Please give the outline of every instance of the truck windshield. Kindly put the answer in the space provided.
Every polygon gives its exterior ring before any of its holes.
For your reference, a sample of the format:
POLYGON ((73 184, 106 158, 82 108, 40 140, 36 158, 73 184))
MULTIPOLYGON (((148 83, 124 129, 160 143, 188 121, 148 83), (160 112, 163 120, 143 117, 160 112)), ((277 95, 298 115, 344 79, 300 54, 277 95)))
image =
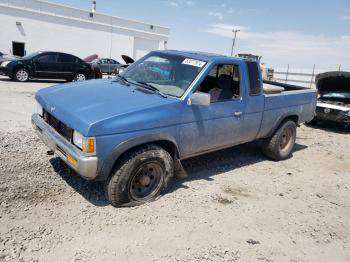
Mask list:
POLYGON ((327 92, 329 93, 325 93, 321 96, 324 98, 328 98, 336 100, 337 99, 341 100, 345 100, 349 101, 350 99, 350 92, 327 92))
POLYGON ((134 63, 130 68, 121 73, 121 76, 125 78, 128 82, 136 84, 144 83, 146 85, 154 87, 164 94, 177 97, 181 97, 204 67, 207 62, 204 61, 193 59, 178 55, 153 52, 134 63))

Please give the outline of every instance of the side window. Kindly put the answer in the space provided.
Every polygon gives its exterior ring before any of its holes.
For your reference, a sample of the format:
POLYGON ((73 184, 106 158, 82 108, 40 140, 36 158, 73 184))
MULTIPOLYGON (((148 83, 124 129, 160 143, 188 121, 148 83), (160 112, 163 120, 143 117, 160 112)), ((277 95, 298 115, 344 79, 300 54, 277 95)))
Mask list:
POLYGON ((260 71, 258 63, 254 62, 252 62, 246 61, 247 65, 249 77, 250 85, 250 96, 259 95, 262 93, 262 86, 260 76, 260 71))
POLYGON ((55 54, 46 54, 39 56, 36 60, 40 63, 49 63, 56 62, 56 59, 57 55, 55 54))
POLYGON ((116 64, 116 61, 112 59, 108 59, 108 63, 111 64, 116 64))
POLYGON ((75 60, 73 56, 72 55, 64 54, 59 54, 58 58, 58 62, 61 63, 71 63, 75 62, 75 60))
POLYGON ((216 79, 218 72, 218 66, 216 66, 212 68, 208 74, 208 76, 215 77, 216 79))
POLYGON ((211 69, 206 78, 202 82, 198 91, 207 93, 211 95, 211 102, 218 102, 228 100, 232 100, 239 99, 240 95, 240 74, 238 65, 230 64, 224 64, 222 65, 218 65, 211 69))

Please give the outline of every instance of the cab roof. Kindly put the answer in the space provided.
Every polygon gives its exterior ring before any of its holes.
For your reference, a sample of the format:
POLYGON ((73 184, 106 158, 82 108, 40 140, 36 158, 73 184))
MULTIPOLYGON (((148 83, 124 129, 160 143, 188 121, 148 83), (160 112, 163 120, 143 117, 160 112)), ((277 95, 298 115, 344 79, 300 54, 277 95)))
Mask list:
POLYGON ((224 61, 226 60, 231 62, 238 61, 243 61, 244 59, 236 57, 231 57, 218 54, 202 52, 192 51, 187 51, 169 50, 165 50, 161 51, 155 51, 158 52, 163 53, 176 55, 183 56, 190 58, 195 59, 206 61, 215 61, 217 60, 224 61))

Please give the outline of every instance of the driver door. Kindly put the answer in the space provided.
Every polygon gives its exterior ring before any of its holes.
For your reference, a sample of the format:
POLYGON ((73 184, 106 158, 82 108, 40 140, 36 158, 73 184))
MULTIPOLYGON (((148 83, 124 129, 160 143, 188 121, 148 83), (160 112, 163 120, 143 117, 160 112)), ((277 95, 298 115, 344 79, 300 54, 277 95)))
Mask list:
POLYGON ((209 106, 201 106, 193 105, 186 108, 183 117, 183 122, 188 123, 182 126, 180 134, 183 155, 193 155, 198 153, 222 148, 241 143, 240 136, 243 131, 244 110, 245 105, 242 99, 242 92, 239 67, 238 65, 216 65, 209 73, 197 90, 211 95, 211 102, 209 106))

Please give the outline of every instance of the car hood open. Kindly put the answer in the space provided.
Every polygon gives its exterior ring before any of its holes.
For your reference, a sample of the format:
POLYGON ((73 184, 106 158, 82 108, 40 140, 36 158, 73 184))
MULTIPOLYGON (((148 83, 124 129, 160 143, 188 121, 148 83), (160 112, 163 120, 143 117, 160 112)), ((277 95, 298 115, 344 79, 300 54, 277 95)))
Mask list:
POLYGON ((133 59, 130 57, 126 55, 122 55, 122 59, 124 60, 126 64, 131 64, 135 62, 134 59, 133 59))
POLYGON ((316 86, 320 94, 322 94, 328 92, 350 92, 350 72, 336 71, 332 71, 334 72, 330 72, 322 73, 317 75, 315 80, 316 86))
POLYGON ((98 58, 98 55, 97 54, 93 54, 83 59, 85 62, 89 63, 98 58))
POLYGON ((133 113, 137 111, 144 110, 154 106, 159 106, 169 103, 175 99, 170 97, 164 98, 150 91, 144 90, 131 85, 128 86, 112 79, 101 79, 99 80, 93 80, 63 84, 42 89, 38 91, 36 98, 45 110, 70 127, 86 136, 95 134, 91 134, 91 127, 109 119, 133 113))

